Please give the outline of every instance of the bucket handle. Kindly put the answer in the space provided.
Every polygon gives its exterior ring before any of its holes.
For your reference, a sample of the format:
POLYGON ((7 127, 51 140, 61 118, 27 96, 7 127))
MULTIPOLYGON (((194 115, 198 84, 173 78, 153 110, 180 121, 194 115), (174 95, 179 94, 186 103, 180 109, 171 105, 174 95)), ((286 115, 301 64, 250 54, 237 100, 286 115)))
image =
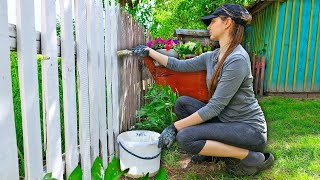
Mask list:
POLYGON ((141 159, 148 160, 154 159, 158 157, 161 153, 161 152, 154 156, 150 157, 142 157, 133 153, 134 152, 131 152, 123 146, 121 142, 119 140, 119 144, 125 151, 134 156, 141 159))

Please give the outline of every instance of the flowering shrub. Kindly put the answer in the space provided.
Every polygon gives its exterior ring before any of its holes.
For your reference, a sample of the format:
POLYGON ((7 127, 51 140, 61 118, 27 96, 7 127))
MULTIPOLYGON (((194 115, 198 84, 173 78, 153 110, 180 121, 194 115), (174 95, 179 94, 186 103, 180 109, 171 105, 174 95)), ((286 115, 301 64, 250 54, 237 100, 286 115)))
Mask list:
POLYGON ((163 39, 160 37, 158 38, 154 41, 149 41, 147 44, 147 46, 155 50, 160 49, 166 49, 168 51, 174 47, 174 45, 179 44, 179 41, 178 40, 174 40, 171 38, 167 40, 163 39))

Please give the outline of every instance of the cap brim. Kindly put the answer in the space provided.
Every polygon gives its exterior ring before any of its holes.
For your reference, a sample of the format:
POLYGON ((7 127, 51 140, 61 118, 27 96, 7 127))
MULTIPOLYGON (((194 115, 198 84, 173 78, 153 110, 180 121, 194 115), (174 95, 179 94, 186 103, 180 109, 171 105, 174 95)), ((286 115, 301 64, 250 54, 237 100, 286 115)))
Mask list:
POLYGON ((201 17, 201 19, 205 25, 206 24, 208 27, 210 24, 212 19, 218 17, 218 15, 214 15, 212 14, 210 15, 201 17))

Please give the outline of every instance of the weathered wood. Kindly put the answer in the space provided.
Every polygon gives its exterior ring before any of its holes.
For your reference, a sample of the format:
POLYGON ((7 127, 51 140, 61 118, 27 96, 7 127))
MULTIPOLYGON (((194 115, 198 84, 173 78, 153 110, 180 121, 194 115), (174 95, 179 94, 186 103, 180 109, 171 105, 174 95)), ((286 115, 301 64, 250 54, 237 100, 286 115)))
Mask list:
POLYGON ((96 8, 97 17, 98 47, 98 56, 99 78, 99 128, 100 132, 99 136, 100 142, 100 152, 105 169, 107 165, 108 163, 107 140, 106 119, 106 93, 105 88, 106 90, 105 71, 105 64, 104 43, 104 22, 103 17, 104 13, 102 3, 102 1, 97 1, 97 10, 96 8))
POLYGON ((259 54, 256 62, 256 67, 255 82, 254 91, 256 95, 257 95, 259 87, 259 82, 260 68, 260 56, 259 54))
POLYGON ((260 67, 261 67, 260 83, 260 96, 263 96, 264 86, 264 77, 265 71, 266 59, 264 55, 262 58, 260 67))
MULTIPOLYGON (((8 24, 9 28, 10 46, 10 50, 12 51, 16 51, 17 49, 17 39, 16 41, 17 34, 16 29, 16 25, 10 24, 8 24)), ((36 34, 36 46, 37 54, 41 54, 41 33, 37 31, 36 34)), ((60 57, 61 55, 61 39, 59 38, 57 38, 57 56, 60 57)), ((74 49, 74 53, 76 49, 75 45, 75 42, 73 42, 74 49)))
POLYGON ((108 2, 109 1, 105 1, 106 16, 105 17, 105 52, 106 72, 107 92, 107 118, 108 124, 107 122, 108 137, 108 141, 109 161, 111 161, 114 154, 114 143, 113 124, 113 108, 112 101, 113 103, 112 90, 112 68, 111 47, 111 35, 112 31, 111 22, 112 17, 111 16, 111 8, 108 2))
POLYGON ((52 177, 63 179, 64 167, 62 160, 61 139, 60 112, 59 91, 58 69, 57 52, 56 22, 56 12, 51 10, 56 9, 55 0, 43 0, 42 3, 41 14, 42 12, 41 27, 42 30, 41 35, 42 42, 41 43, 42 56, 43 55, 51 58, 50 59, 42 62, 42 80, 43 102, 44 121, 46 121, 47 127, 47 137, 46 164, 48 172, 52 172, 52 177))
POLYGON ((36 36, 34 23, 34 8, 33 1, 25 1, 19 0, 17 3, 17 38, 18 64, 19 74, 20 90, 22 113, 23 125, 24 147, 25 166, 26 178, 29 179, 38 179, 42 178, 43 172, 42 155, 42 151, 40 125, 39 97, 38 90, 38 77, 36 57, 36 51, 35 40, 36 36))
MULTIPOLYGON (((119 75, 118 59, 117 55, 118 45, 118 28, 119 8, 119 4, 115 5, 115 1, 111 0, 111 26, 112 30, 111 43, 112 41, 111 47, 111 51, 112 71, 112 100, 113 110, 113 130, 114 136, 116 139, 119 134, 120 125, 119 110, 120 109, 119 102, 119 79, 118 75, 119 75)), ((118 154, 118 146, 115 146, 115 149, 118 154)))
POLYGON ((90 127, 89 120, 89 98, 88 85, 87 52, 87 48, 86 37, 87 33, 86 26, 87 26, 86 21, 86 11, 85 0, 76 0, 75 3, 75 15, 76 29, 77 65, 78 89, 79 111, 79 136, 80 142, 81 162, 81 166, 83 173, 83 179, 87 180, 91 179, 91 170, 90 149, 90 132, 89 125, 90 127))
POLYGON ((98 106, 98 95, 99 97, 98 90, 98 67, 97 44, 97 36, 96 21, 95 4, 94 0, 87 0, 87 33, 88 55, 88 62, 89 84, 89 100, 90 104, 89 108, 90 112, 90 129, 91 147, 90 145, 91 151, 91 162, 93 162, 95 158, 99 155, 99 126, 98 119, 99 115, 98 106))
POLYGON ((252 64, 252 68, 251 69, 253 77, 255 76, 255 72, 256 58, 256 54, 253 54, 252 64))
POLYGON ((64 121, 65 139, 65 155, 66 173, 68 178, 71 173, 76 167, 78 165, 79 159, 77 137, 77 120, 76 97, 75 70, 74 42, 73 36, 72 17, 72 0, 60 0, 60 6, 61 28, 61 53, 63 92, 64 121))
POLYGON ((18 180, 19 178, 18 156, 17 152, 15 123, 13 107, 12 84, 10 66, 10 49, 9 38, 8 34, 9 32, 7 27, 8 19, 7 1, 0 1, 0 53, 2 58, 0 61, 0 87, 2 87, 0 93, 0 150, 0 162, 6 162, 4 163, 0 163, 0 179, 7 179, 18 180))

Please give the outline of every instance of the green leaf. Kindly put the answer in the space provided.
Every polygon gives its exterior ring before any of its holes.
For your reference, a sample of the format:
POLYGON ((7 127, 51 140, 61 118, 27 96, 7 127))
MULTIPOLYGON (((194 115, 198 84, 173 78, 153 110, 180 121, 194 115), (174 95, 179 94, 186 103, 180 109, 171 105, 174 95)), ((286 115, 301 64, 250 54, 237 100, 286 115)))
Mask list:
POLYGON ((117 180, 121 177, 130 170, 128 169, 127 169, 123 171, 120 170, 120 160, 118 158, 114 157, 110 163, 108 165, 107 169, 105 171, 104 176, 104 180, 117 180))
POLYGON ((97 157, 94 162, 92 167, 91 170, 92 179, 95 180, 102 180, 103 178, 103 174, 104 170, 103 163, 100 157, 97 157))
POLYGON ((52 178, 52 173, 47 173, 43 178, 43 180, 51 180, 52 178))
POLYGON ((150 178, 149 177, 149 173, 146 174, 146 175, 137 179, 138 180, 149 180, 150 178))
POLYGON ((68 180, 82 180, 82 171, 80 167, 80 165, 78 165, 72 172, 69 177, 68 180))
POLYGON ((166 180, 167 179, 167 175, 166 171, 162 166, 159 171, 154 178, 154 180, 166 180))

